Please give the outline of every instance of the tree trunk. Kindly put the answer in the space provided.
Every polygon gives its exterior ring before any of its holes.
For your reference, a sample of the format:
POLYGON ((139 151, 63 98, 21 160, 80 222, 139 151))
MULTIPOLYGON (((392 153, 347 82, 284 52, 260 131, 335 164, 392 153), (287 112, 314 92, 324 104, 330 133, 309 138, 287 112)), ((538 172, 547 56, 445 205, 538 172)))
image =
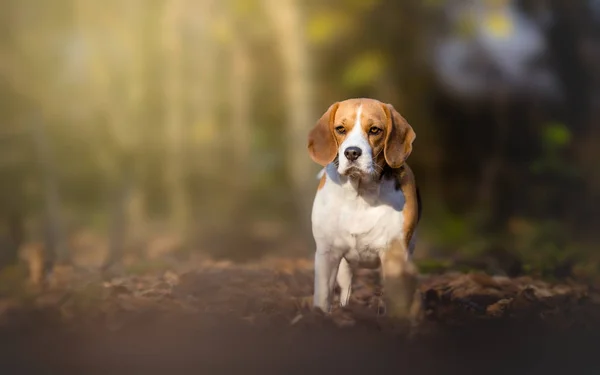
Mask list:
POLYGON ((125 174, 114 190, 114 196, 112 197, 110 225, 109 234, 108 256, 102 268, 105 270, 122 260, 128 227, 126 207, 131 194, 131 175, 125 174))
POLYGON ((250 60, 245 42, 239 35, 233 38, 231 49, 231 79, 230 84, 231 110, 232 140, 231 144, 233 148, 232 153, 234 160, 235 170, 232 174, 232 186, 236 186, 240 199, 244 199, 248 189, 252 184, 251 178, 252 174, 249 170, 253 166, 249 163, 252 143, 251 118, 251 99, 250 94, 251 83, 250 60))
POLYGON ((497 212, 494 212, 493 199, 497 194, 497 186, 504 162, 504 150, 508 141, 509 122, 507 118, 510 105, 505 93, 500 93, 493 101, 497 133, 495 137, 493 148, 490 155, 483 168, 479 184, 476 193, 476 207, 478 218, 480 228, 486 230, 494 226, 494 222, 497 218, 497 212))
POLYGON ((43 120, 36 118, 31 121, 31 131, 39 167, 42 173, 44 194, 45 212, 44 219, 46 256, 44 269, 46 274, 51 272, 55 264, 67 263, 69 259, 69 254, 63 230, 61 208, 61 202, 58 185, 56 178, 56 171, 53 160, 53 157, 45 130, 43 120))
POLYGON ((130 174, 123 185, 129 187, 130 192, 124 195, 128 198, 122 203, 126 205, 125 210, 128 226, 132 232, 139 232, 143 227, 146 220, 145 216, 144 193, 140 185, 140 181, 144 172, 144 164, 140 158, 142 151, 139 145, 145 143, 142 128, 145 124, 144 109, 146 87, 145 74, 146 49, 143 48, 148 29, 146 26, 145 17, 148 13, 145 9, 148 5, 144 0, 128 0, 127 5, 127 16, 124 20, 132 26, 128 43, 128 47, 132 52, 128 75, 129 82, 128 86, 127 115, 131 130, 130 141, 126 143, 125 151, 127 160, 125 164, 125 175, 130 174))
POLYGON ((297 209, 300 215, 300 223, 304 228, 305 235, 309 232, 310 211, 312 196, 311 192, 315 184, 316 175, 307 152, 307 138, 309 130, 316 121, 311 100, 313 96, 312 78, 310 68, 310 56, 304 21, 300 7, 299 2, 295 0, 266 0, 266 9, 275 28, 283 61, 285 74, 286 102, 287 123, 285 141, 287 148, 287 166, 289 177, 296 199, 297 209))
MULTIPOLYGON (((144 3, 140 0, 132 0, 123 4, 123 8, 119 8, 119 17, 113 19, 113 27, 121 32, 120 38, 124 43, 124 53, 128 54, 128 61, 122 68, 127 72, 120 78, 117 71, 100 54, 95 62, 96 85, 100 86, 101 99, 105 106, 100 109, 105 113, 115 149, 110 157, 105 160, 104 167, 107 178, 112 181, 109 202, 110 220, 108 256, 103 265, 103 271, 122 260, 125 244, 132 231, 141 230, 144 221, 143 192, 139 184, 142 165, 139 158, 140 152, 140 145, 143 141, 141 128, 143 124, 143 111, 145 84, 145 67, 144 62, 146 49, 142 48, 146 29, 144 3), (113 99, 121 79, 125 79, 125 100, 113 99)), ((89 24, 93 22, 95 9, 91 4, 78 4, 78 27, 85 36, 89 24)))
POLYGON ((203 171, 213 172, 219 168, 214 161, 210 160, 210 156, 214 156, 219 147, 217 126, 218 120, 217 112, 218 102, 218 77, 217 73, 218 65, 217 57, 218 47, 214 34, 214 19, 221 10, 217 0, 204 0, 193 3, 193 13, 187 16, 192 18, 187 20, 197 38, 198 45, 202 47, 190 51, 193 55, 196 75, 190 78, 195 78, 199 80, 194 82, 191 94, 192 117, 201 135, 195 140, 199 143, 195 149, 197 165, 203 171))
POLYGON ((199 194, 194 197, 200 214, 196 216, 200 230, 210 232, 213 226, 217 225, 215 217, 206 213, 217 211, 221 202, 216 198, 214 186, 210 181, 216 181, 223 176, 220 172, 222 165, 222 135, 218 130, 218 112, 219 100, 221 95, 218 75, 219 63, 218 58, 219 46, 215 34, 215 23, 222 10, 222 3, 217 0, 204 0, 200 1, 187 1, 190 11, 185 14, 185 22, 194 37, 194 42, 197 48, 192 48, 188 53, 194 69, 189 78, 189 96, 187 105, 192 123, 193 137, 189 137, 189 167, 191 171, 195 171, 193 179, 202 185, 194 186, 203 190, 206 194, 199 194))
POLYGON ((240 180, 242 184, 248 184, 247 178, 249 178, 248 165, 252 140, 251 122, 250 81, 250 64, 247 47, 241 37, 236 35, 233 39, 231 50, 232 67, 230 87, 232 115, 231 119, 232 127, 232 141, 234 160, 236 167, 236 180, 240 180))
POLYGON ((166 180, 168 196, 170 203, 170 219, 172 228, 181 236, 182 241, 187 241, 190 217, 188 200, 185 183, 185 167, 184 152, 186 148, 183 119, 183 108, 182 45, 180 28, 182 12, 182 4, 180 0, 171 0, 166 5, 163 29, 166 70, 165 92, 166 116, 165 126, 167 147, 166 154, 166 180))

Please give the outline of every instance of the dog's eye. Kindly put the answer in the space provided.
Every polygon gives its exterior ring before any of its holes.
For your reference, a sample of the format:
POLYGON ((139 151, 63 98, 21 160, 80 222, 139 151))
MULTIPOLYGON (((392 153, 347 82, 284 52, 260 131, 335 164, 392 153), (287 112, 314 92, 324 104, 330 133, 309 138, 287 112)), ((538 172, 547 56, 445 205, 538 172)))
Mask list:
POLYGON ((382 129, 381 129, 377 127, 371 127, 369 131, 369 134, 373 135, 377 135, 377 134, 381 133, 382 129))
POLYGON ((337 133, 341 134, 345 134, 346 133, 346 129, 342 126, 337 126, 335 129, 337 133))

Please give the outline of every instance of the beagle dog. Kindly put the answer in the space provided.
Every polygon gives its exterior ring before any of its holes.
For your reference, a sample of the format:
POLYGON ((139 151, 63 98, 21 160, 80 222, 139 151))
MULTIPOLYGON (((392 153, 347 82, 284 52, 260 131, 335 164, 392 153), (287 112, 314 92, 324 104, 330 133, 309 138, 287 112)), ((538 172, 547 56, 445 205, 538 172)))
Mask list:
POLYGON ((410 125, 392 106, 373 99, 360 98, 333 103, 310 132, 308 139, 308 149, 312 160, 325 168, 319 173, 320 180, 312 211, 312 229, 316 245, 314 291, 313 302, 315 307, 330 313, 336 281, 341 290, 340 305, 347 306, 350 297, 352 284, 352 269, 356 267, 381 268, 385 305, 388 316, 407 317, 411 310, 417 281, 417 273, 411 259, 415 244, 415 235, 421 212, 420 198, 413 173, 405 161, 411 153, 416 134, 410 125))

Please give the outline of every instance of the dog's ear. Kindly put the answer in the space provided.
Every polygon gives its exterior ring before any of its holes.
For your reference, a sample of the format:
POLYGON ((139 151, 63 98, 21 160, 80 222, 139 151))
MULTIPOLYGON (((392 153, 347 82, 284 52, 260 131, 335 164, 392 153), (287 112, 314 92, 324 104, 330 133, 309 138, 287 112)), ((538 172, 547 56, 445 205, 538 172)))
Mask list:
POLYGON ((334 160, 337 154, 337 145, 333 133, 333 123, 335 116, 335 114, 339 106, 339 102, 336 102, 329 107, 327 111, 323 114, 309 134, 308 139, 308 147, 311 158, 317 163, 323 166, 326 166, 334 160))
POLYGON ((386 163, 392 168, 397 168, 401 167, 412 152, 412 144, 416 138, 416 135, 413 129, 391 104, 384 104, 383 107, 387 117, 387 135, 385 140, 384 153, 386 163))

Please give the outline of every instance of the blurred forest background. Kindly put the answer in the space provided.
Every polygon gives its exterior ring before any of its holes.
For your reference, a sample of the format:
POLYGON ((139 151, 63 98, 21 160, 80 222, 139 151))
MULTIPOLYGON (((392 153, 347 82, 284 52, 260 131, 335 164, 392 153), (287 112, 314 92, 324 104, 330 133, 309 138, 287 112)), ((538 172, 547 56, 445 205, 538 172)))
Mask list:
POLYGON ((310 211, 319 167, 310 160, 306 147, 308 131, 332 102, 352 97, 371 97, 393 104, 409 121, 418 135, 411 159, 425 203, 417 255, 426 271, 459 259, 471 268, 481 263, 509 274, 534 272, 549 276, 567 276, 576 270, 594 273, 600 270, 600 257, 596 249, 600 233, 600 168, 596 165, 600 152, 600 1, 590 0, 321 0, 105 0, 3 0, 0 16, 0 266, 6 270, 26 260, 40 271, 64 263, 91 270, 167 257, 184 258, 197 255, 247 260, 266 255, 311 256, 310 211), (45 262, 31 260, 43 253, 45 262))

